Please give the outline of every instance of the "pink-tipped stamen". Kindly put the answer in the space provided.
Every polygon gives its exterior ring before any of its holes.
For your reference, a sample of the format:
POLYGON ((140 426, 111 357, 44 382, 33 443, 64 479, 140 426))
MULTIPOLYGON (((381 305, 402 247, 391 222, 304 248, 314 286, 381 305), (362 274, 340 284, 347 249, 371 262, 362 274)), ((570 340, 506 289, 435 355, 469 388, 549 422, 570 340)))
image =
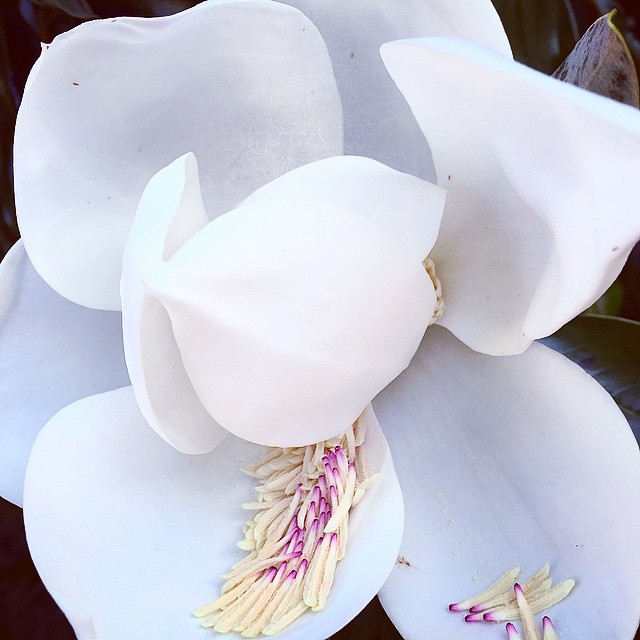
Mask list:
POLYGON ((364 442, 364 421, 357 437, 352 427, 343 435, 340 445, 335 444, 336 439, 304 447, 296 447, 269 452, 264 460, 247 468, 248 474, 260 479, 262 485, 256 488, 257 499, 244 507, 258 512, 244 527, 244 539, 237 546, 251 554, 232 566, 232 572, 226 575, 218 599, 194 612, 198 617, 207 617, 201 623, 206 627, 212 627, 218 633, 239 632, 245 637, 274 634, 288 626, 307 610, 319 611, 326 605, 337 567, 347 548, 348 512, 356 504, 347 451, 357 463, 360 482, 358 489, 360 499, 372 481, 363 471, 363 452, 357 448, 364 442))
POLYGON ((480 613, 471 613, 467 615, 466 615, 464 619, 467 622, 482 622, 484 619, 482 614, 480 613))
POLYGON ((553 624, 551 620, 548 616, 544 616, 542 621, 543 629, 543 640, 559 640, 557 635, 553 624))
POLYGON ((303 578, 307 571, 308 567, 308 561, 306 558, 301 561, 299 568, 298 566, 298 577, 303 578))
POLYGON ((272 582, 276 576, 279 570, 275 567, 271 567, 265 572, 264 576, 267 581, 272 582))

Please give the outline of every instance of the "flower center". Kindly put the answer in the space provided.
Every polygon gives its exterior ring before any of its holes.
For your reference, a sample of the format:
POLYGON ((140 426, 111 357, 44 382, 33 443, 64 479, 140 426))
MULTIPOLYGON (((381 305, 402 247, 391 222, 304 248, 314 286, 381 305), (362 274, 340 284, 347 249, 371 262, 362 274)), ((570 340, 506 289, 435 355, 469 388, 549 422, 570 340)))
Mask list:
POLYGON ((256 510, 256 515, 244 525, 244 539, 237 544, 250 554, 231 568, 217 600, 195 611, 194 615, 203 618, 201 624, 223 634, 234 630, 251 639, 261 634, 272 635, 288 626, 307 610, 318 611, 324 608, 333 583, 337 564, 345 555, 348 531, 349 512, 361 499, 375 477, 367 477, 361 446, 365 438, 365 422, 362 415, 348 431, 341 435, 311 446, 288 448, 271 448, 262 460, 247 469, 248 474, 261 480, 261 484, 256 487, 257 501, 242 505, 246 510, 256 510))
POLYGON ((430 320, 429 325, 435 324, 444 314, 445 306, 442 290, 441 282, 440 281, 436 274, 435 268, 435 264, 431 258, 427 257, 422 263, 433 284, 436 296, 436 304, 431 321, 430 320))

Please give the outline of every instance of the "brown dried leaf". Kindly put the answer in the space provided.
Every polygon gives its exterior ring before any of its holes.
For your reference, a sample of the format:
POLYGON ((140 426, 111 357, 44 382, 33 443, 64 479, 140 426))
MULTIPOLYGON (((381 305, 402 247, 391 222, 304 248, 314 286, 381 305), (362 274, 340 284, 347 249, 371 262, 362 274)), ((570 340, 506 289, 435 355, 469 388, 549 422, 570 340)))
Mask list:
POLYGON ((598 94, 635 107, 640 107, 640 93, 637 74, 632 57, 622 35, 612 22, 615 10, 595 21, 559 68, 554 72, 553 77, 598 94))

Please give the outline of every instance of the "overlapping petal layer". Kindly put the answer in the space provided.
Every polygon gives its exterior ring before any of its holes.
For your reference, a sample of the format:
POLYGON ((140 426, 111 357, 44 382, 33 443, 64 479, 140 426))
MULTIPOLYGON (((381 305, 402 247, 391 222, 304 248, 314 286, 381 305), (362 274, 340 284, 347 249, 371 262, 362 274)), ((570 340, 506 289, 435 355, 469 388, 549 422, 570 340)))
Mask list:
POLYGON ((329 50, 344 109, 345 139, 345 152, 374 158, 392 167, 417 176, 433 178, 433 169, 427 144, 406 104, 389 78, 380 60, 379 47, 385 42, 404 38, 434 36, 469 38, 510 57, 510 47, 496 11, 489 0, 397 0, 390 2, 383 0, 286 0, 304 12, 320 30, 329 50))
POLYGON ((99 312, 78 306, 59 296, 45 284, 32 268, 20 240, 6 256, 0 267, 0 366, 1 370, 0 403, 0 494, 18 505, 22 503, 23 480, 30 449, 37 434, 51 416, 66 405, 85 396, 119 387, 128 383, 123 354, 120 313, 99 312))
MULTIPOLYGON (((149 640, 184 640, 216 636, 212 630, 202 630, 189 612, 215 597, 223 573, 244 555, 234 544, 240 537, 246 513, 239 506, 252 498, 254 481, 242 474, 239 467, 260 458, 260 448, 230 436, 210 454, 189 457, 175 451, 149 430, 135 403, 131 387, 77 401, 56 415, 42 431, 31 456, 25 492, 25 517, 31 554, 45 583, 71 621, 80 640, 118 640, 138 638, 149 640)), ((335 583, 325 610, 320 614, 308 614, 278 636, 286 640, 324 640, 354 617, 377 591, 393 566, 402 534, 403 512, 402 497, 385 440, 376 422, 368 422, 365 452, 372 472, 381 474, 351 515, 348 552, 338 566, 335 583)))
POLYGON ((189 150, 196 153, 203 169, 203 196, 211 218, 228 210, 256 188, 292 168, 323 157, 339 154, 342 148, 341 107, 326 48, 316 28, 300 12, 280 3, 257 0, 244 2, 206 2, 175 16, 153 19, 121 18, 87 23, 59 37, 45 47, 30 76, 18 118, 15 142, 16 201, 20 226, 30 258, 40 274, 62 295, 79 303, 96 308, 119 309, 120 257, 144 186, 158 169, 189 150))
POLYGON ((408 174, 401 173, 373 160, 357 156, 340 156, 309 164, 292 171, 260 188, 245 200, 243 204, 258 204, 279 199, 304 199, 322 202, 334 207, 345 207, 360 215, 376 227, 384 235, 395 238, 393 245, 401 248, 402 252, 420 262, 425 259, 436 242, 442 217, 446 193, 444 189, 408 174))
POLYGON ((528 576, 549 561, 554 582, 573 577, 578 583, 573 593, 550 612, 562 640, 579 640, 586 637, 628 640, 634 636, 640 611, 640 582, 638 566, 640 531, 640 454, 628 425, 608 394, 578 367, 555 352, 534 343, 525 354, 497 359, 473 352, 440 327, 430 329, 410 368, 373 402, 396 460, 406 504, 406 527, 401 553, 407 564, 398 565, 381 593, 382 602, 405 639, 410 640, 432 636, 461 640, 495 637, 497 630, 481 623, 470 624, 447 610, 447 605, 479 592, 506 570, 519 565, 528 576))
POLYGON ((221 430, 200 403, 233 431, 263 444, 298 444, 318 441, 345 429, 380 389, 407 365, 434 310, 433 289, 421 265, 436 239, 446 192, 436 186, 362 157, 338 157, 312 163, 272 181, 245 200, 240 210, 203 232, 204 239, 187 242, 207 221, 200 193, 196 160, 190 153, 159 172, 145 189, 124 255, 122 282, 125 346, 132 383, 142 412, 155 430, 180 450, 193 453, 211 450, 221 437, 221 430), (166 304, 177 326, 178 344, 165 306, 147 285, 154 282, 165 289, 168 261, 174 293, 183 302, 166 304), (171 266, 171 257, 187 241, 177 260, 182 267, 171 266), (399 317, 404 324, 402 332, 394 329, 399 317))
MULTIPOLYGON (((250 441, 277 446, 298 446, 326 439, 342 432, 353 422, 374 396, 408 365, 434 312, 436 301, 433 285, 414 250, 404 251, 396 235, 386 234, 360 212, 310 199, 283 199, 247 204, 213 221, 178 250, 167 264, 146 280, 148 291, 166 307, 185 368, 201 402, 222 427, 250 441)), ((437 191, 434 203, 423 203, 439 218, 443 198, 437 191)))
POLYGON ((155 176, 147 187, 138 206, 136 217, 124 251, 122 284, 124 345, 128 371, 140 410, 154 430, 179 450, 188 453, 204 453, 212 449, 227 434, 206 411, 196 395, 185 369, 166 310, 156 298, 145 292, 145 279, 152 275, 195 233, 207 224, 208 220, 202 200, 196 160, 192 154, 187 154, 174 162, 155 176))
POLYGON ((426 39, 386 44, 382 50, 386 66, 411 106, 431 146, 440 184, 449 191, 441 233, 433 253, 446 295, 447 311, 441 322, 473 349, 494 354, 521 352, 533 339, 548 335, 592 303, 616 277, 640 233, 636 204, 640 198, 640 184, 635 173, 640 147, 640 114, 634 109, 549 78, 469 41, 426 39))

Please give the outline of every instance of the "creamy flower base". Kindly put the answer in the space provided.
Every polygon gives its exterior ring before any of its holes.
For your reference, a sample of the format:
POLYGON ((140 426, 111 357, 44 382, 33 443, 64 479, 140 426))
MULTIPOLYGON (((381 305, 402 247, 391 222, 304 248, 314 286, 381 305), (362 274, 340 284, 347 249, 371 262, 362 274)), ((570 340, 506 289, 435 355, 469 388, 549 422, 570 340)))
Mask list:
POLYGON ((31 552, 42 578, 82 640, 188 640, 210 636, 189 613, 216 593, 222 576, 242 555, 234 545, 251 483, 239 470, 259 454, 252 442, 287 448, 335 437, 371 403, 381 426, 364 445, 378 479, 350 518, 349 544, 324 611, 304 615, 279 637, 324 640, 354 617, 376 592, 406 640, 495 638, 496 626, 464 623, 445 608, 461 594, 475 592, 508 566, 519 565, 529 575, 545 560, 578 585, 551 613, 562 640, 601 638, 631 640, 639 617, 640 457, 628 426, 610 397, 581 370, 532 340, 551 333, 594 301, 616 277, 638 236, 640 117, 637 111, 552 80, 514 63, 491 2, 483 0, 296 0, 309 17, 276 1, 211 1, 174 17, 153 21, 126 19, 92 23, 66 34, 44 50, 28 81, 14 139, 16 199, 24 246, 18 244, 0 270, 3 439, 2 490, 19 504, 27 453, 37 433, 24 488, 25 518, 31 552), (422 265, 427 255, 437 264, 447 311, 423 336, 437 302, 436 286, 422 265), (390 442, 407 508, 406 516, 384 436, 390 442), (418 178, 430 174, 427 137, 440 188, 418 178), (387 40, 419 36, 458 36, 394 42, 379 48, 387 40), (110 72, 96 73, 97 60, 110 72))

